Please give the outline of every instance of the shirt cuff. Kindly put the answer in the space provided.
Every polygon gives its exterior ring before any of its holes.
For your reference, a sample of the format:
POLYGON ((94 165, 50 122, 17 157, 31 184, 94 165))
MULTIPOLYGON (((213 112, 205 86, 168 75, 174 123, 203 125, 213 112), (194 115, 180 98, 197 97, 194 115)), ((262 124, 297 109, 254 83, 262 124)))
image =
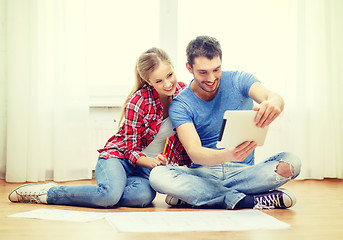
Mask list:
POLYGON ((136 162, 140 157, 145 156, 142 152, 138 151, 133 151, 129 153, 129 157, 128 158, 133 165, 136 166, 136 162))

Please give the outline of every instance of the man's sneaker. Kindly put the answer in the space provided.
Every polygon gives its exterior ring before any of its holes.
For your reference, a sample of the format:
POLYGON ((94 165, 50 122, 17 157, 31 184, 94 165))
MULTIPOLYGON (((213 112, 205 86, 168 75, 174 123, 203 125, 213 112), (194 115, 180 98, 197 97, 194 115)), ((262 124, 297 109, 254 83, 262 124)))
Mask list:
POLYGON ((177 198, 170 195, 167 195, 165 199, 165 201, 168 205, 176 207, 183 207, 190 206, 189 204, 184 201, 181 201, 183 200, 177 198))
POLYGON ((59 184, 52 182, 48 182, 50 183, 36 184, 28 184, 22 185, 17 188, 10 193, 8 198, 11 202, 28 203, 47 203, 47 193, 50 188, 58 185, 59 184))
POLYGON ((254 209, 272 209, 270 208, 284 209, 289 208, 295 205, 296 201, 295 197, 293 194, 286 190, 282 188, 279 188, 272 191, 258 195, 254 195, 254 209))

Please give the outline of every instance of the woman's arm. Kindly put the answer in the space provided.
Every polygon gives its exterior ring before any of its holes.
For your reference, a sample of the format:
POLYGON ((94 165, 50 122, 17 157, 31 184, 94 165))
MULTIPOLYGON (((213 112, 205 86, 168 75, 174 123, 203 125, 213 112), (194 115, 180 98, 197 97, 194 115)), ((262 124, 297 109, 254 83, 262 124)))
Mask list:
POLYGON ((124 153, 125 158, 129 160, 134 164, 136 164, 136 162, 140 157, 145 156, 140 150, 141 148, 143 132, 145 128, 143 121, 144 109, 144 99, 138 95, 133 95, 128 102, 125 108, 124 123, 124 137, 123 141, 125 145, 125 155, 124 153))

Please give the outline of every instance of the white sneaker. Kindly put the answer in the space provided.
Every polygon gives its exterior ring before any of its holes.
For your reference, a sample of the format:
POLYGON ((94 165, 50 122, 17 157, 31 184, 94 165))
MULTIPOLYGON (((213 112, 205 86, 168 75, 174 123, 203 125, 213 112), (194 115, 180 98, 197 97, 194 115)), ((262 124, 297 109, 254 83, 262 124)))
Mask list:
POLYGON ((177 207, 188 206, 190 206, 187 202, 183 201, 182 200, 177 198, 170 195, 167 195, 165 199, 165 202, 169 205, 177 207))
POLYGON ((47 193, 50 188, 58 185, 57 183, 53 182, 48 182, 50 183, 36 184, 26 184, 22 185, 15 189, 10 193, 8 198, 11 202, 28 203, 47 203, 47 193))

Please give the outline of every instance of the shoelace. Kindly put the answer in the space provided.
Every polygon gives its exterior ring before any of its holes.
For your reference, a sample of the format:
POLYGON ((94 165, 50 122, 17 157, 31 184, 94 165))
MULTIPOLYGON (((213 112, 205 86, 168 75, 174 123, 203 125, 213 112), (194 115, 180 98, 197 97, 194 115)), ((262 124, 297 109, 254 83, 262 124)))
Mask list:
POLYGON ((40 194, 32 193, 27 193, 21 194, 17 192, 18 202, 27 203, 42 203, 39 198, 40 194))
POLYGON ((256 198, 257 202, 257 203, 254 207, 254 209, 272 209, 276 207, 281 207, 280 199, 279 194, 274 194, 270 195, 262 196, 258 198, 256 198))

